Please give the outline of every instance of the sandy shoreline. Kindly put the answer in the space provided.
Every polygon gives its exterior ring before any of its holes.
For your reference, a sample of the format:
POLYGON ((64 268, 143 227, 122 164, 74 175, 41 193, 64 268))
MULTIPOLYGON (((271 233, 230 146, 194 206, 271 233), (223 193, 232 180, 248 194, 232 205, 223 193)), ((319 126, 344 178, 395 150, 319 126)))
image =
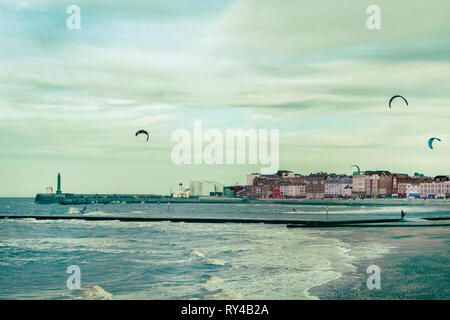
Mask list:
MULTIPOLYGON (((367 243, 374 242, 393 247, 390 252, 373 259, 363 259, 355 260, 352 264, 357 268, 353 271, 344 272, 340 278, 309 290, 310 294, 322 300, 347 300, 386 299, 390 300, 405 299, 450 299, 450 228, 446 227, 430 228, 391 229, 386 232, 370 233, 364 239, 367 243), (381 289, 368 290, 366 282, 370 275, 365 272, 369 265, 378 265, 381 270, 381 289)), ((364 230, 359 230, 358 233, 362 234, 364 230)), ((343 238, 347 236, 342 234, 343 238)))

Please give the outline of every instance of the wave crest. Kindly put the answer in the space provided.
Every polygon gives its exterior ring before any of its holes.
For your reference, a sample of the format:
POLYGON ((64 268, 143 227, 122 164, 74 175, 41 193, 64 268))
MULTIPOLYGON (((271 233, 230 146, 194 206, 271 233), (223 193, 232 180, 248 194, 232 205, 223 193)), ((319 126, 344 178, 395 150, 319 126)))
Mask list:
POLYGON ((92 284, 87 284, 87 285, 79 290, 78 289, 76 294, 72 296, 73 299, 78 300, 111 300, 113 299, 113 295, 102 288, 101 286, 92 284))

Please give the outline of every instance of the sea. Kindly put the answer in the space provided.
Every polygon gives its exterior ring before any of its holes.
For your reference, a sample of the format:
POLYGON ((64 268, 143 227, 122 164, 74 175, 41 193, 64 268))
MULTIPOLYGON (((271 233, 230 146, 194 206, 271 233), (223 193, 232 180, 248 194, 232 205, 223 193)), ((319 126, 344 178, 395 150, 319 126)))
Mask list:
MULTIPOLYGON (((372 261, 397 250, 398 230, 369 228, 313 229, 290 229, 282 224, 140 222, 66 220, 40 220, 27 218, 23 219, 0 219, 0 299, 242 299, 321 299, 310 292, 312 288, 325 285, 356 272, 357 261, 372 261), (72 289, 68 284, 70 266, 77 266, 79 270, 80 289, 72 289), (378 235, 384 238, 390 241, 377 241, 378 235)), ((95 216, 220 218, 325 220, 399 218, 401 210, 406 210, 408 218, 435 217, 450 217, 450 205, 435 205, 431 202, 412 205, 403 204, 384 206, 344 205, 258 204, 232 203, 226 204, 172 203, 66 205, 53 204, 45 205, 35 203, 33 198, 0 198, 0 215, 63 215, 68 217, 80 215, 95 216)), ((432 240, 427 246, 429 251, 433 248, 432 240)), ((449 248, 444 246, 444 257, 449 248)), ((450 262, 447 255, 443 262, 450 262)))

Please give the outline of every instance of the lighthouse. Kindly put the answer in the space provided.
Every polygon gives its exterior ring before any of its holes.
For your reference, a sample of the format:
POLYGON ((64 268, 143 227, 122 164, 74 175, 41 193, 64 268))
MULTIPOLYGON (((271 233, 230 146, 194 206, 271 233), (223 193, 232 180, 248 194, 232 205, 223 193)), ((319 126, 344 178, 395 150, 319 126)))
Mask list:
POLYGON ((63 193, 61 191, 61 177, 60 173, 58 173, 57 180, 57 189, 56 194, 59 194, 63 193))

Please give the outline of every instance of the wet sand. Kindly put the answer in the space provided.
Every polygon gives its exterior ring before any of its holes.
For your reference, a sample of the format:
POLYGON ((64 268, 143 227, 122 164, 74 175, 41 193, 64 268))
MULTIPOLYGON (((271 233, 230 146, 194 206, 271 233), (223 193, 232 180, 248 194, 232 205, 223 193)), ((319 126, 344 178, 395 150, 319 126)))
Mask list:
POLYGON ((391 247, 390 252, 384 254, 380 257, 356 260, 352 264, 357 268, 353 271, 344 273, 341 278, 321 286, 315 287, 309 290, 310 294, 318 297, 323 300, 345 300, 354 299, 358 300, 377 299, 395 300, 400 299, 431 299, 435 300, 450 299, 450 227, 435 227, 433 228, 387 228, 371 230, 365 229, 350 229, 353 231, 343 229, 330 231, 330 236, 334 236, 348 243, 357 243, 378 244, 391 247), (381 270, 381 289, 368 289, 367 280, 370 275, 365 272, 369 265, 378 265, 381 270))

